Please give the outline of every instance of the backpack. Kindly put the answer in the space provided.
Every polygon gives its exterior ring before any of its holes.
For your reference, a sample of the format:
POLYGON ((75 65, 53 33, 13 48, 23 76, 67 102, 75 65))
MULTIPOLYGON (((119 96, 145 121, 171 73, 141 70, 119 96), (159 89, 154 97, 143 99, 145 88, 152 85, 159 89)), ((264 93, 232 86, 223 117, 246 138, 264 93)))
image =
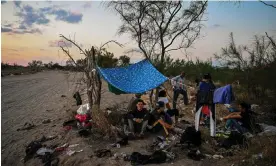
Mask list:
POLYGON ((231 146, 235 145, 239 145, 241 147, 246 147, 247 145, 247 141, 246 137, 242 134, 236 131, 231 131, 230 135, 227 139, 223 140, 221 144, 220 145, 220 146, 225 148, 227 149, 231 148, 231 146))
POLYGON ((196 131, 194 127, 187 127, 185 131, 181 136, 180 142, 181 144, 185 143, 189 143, 188 144, 189 147, 191 143, 192 144, 196 146, 200 146, 201 144, 201 133, 200 131, 196 131))
POLYGON ((150 164, 158 164, 166 162, 167 157, 166 153, 160 150, 159 151, 155 151, 153 154, 149 155, 142 155, 141 153, 137 152, 133 152, 130 157, 130 162, 131 160, 132 165, 143 164, 141 165, 150 164))

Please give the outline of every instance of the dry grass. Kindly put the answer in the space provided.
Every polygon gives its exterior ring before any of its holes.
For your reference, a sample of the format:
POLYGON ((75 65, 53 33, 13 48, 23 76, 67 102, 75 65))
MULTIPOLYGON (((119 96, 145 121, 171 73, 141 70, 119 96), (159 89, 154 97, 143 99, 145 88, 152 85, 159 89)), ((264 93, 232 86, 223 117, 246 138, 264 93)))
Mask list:
POLYGON ((248 149, 244 149, 241 153, 241 156, 244 156, 244 162, 240 162, 239 165, 241 166, 252 165, 256 165, 269 166, 276 165, 276 146, 275 142, 276 140, 276 136, 269 136, 271 137, 263 136, 256 136, 250 140, 248 149), (262 158, 257 158, 253 156, 255 155, 259 155, 257 154, 262 154, 262 158))

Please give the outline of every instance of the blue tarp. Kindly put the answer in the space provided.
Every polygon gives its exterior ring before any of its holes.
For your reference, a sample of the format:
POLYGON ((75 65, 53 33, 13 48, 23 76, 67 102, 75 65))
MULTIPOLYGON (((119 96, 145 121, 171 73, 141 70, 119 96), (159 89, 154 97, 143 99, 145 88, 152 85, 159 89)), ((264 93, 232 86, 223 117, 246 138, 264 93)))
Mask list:
POLYGON ((234 97, 233 90, 232 92, 232 87, 231 85, 228 85, 221 87, 215 90, 213 100, 214 103, 225 104, 231 104, 231 102, 235 100, 234 97))
POLYGON ((162 74, 147 60, 143 60, 139 62, 125 67, 107 68, 103 68, 97 67, 97 68, 102 77, 110 84, 116 88, 124 92, 129 93, 143 93, 159 86, 167 80, 167 77, 166 77, 162 74))

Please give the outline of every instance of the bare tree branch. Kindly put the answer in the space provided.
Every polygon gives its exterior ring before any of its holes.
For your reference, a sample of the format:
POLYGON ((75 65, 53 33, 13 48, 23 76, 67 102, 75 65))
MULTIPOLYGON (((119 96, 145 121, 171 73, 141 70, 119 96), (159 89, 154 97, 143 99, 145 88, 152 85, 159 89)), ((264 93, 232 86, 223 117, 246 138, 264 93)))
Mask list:
POLYGON ((171 46, 176 38, 186 30, 189 29, 191 24, 205 11, 205 7, 207 6, 207 1, 205 1, 199 13, 190 20, 186 27, 185 27, 173 37, 170 43, 166 46, 165 45, 165 49, 166 49, 171 46))
POLYGON ((85 54, 85 52, 80 46, 70 39, 61 34, 60 33, 60 37, 66 40, 74 45, 80 50, 81 54, 85 54))
POLYGON ((121 48, 124 47, 123 45, 118 42, 114 40, 111 40, 107 42, 102 45, 99 50, 103 50, 102 49, 104 46, 109 44, 110 43, 114 43, 121 47, 121 48))
POLYGON ((265 33, 267 37, 270 41, 274 49, 276 49, 276 45, 274 39, 273 41, 272 37, 268 36, 268 33, 266 31, 265 33))
POLYGON ((271 4, 269 4, 261 0, 258 1, 264 4, 264 5, 269 6, 275 8, 276 8, 276 6, 275 6, 271 4))

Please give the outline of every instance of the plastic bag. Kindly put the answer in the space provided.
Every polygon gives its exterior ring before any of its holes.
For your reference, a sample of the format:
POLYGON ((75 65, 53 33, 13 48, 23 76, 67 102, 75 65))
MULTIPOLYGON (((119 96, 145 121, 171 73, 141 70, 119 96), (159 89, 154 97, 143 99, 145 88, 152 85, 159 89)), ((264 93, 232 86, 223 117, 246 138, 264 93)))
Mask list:
POLYGON ((80 115, 87 114, 90 108, 88 102, 87 104, 81 105, 77 111, 77 114, 82 114, 80 115))

